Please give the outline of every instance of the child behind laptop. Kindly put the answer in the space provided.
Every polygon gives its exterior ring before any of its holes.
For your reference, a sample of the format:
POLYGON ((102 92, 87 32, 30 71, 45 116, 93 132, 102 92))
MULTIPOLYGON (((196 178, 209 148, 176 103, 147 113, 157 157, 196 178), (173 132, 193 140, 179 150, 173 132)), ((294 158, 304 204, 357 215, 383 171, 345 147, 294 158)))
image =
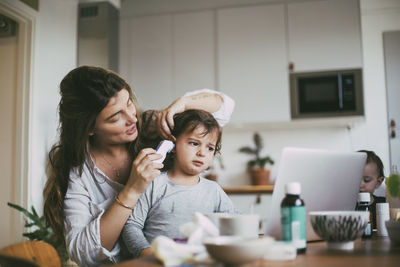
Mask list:
POLYGON ((204 178, 199 175, 208 168, 215 154, 221 149, 221 129, 216 121, 210 113, 199 110, 189 110, 174 116, 174 125, 173 134, 176 138, 175 147, 164 162, 164 172, 154 180, 140 198, 125 226, 122 233, 123 239, 129 251, 136 257, 152 254, 150 244, 155 237, 162 235, 174 239, 181 238, 179 231, 179 226, 192 220, 193 212, 210 213, 214 212, 235 213, 234 207, 230 199, 217 183, 204 178))
POLYGON ((362 180, 360 186, 360 192, 366 192, 370 193, 371 198, 369 206, 372 214, 372 225, 373 229, 376 229, 376 203, 382 203, 386 202, 385 197, 380 197, 373 194, 375 190, 381 185, 384 179, 384 169, 383 164, 380 158, 372 151, 364 150, 360 150, 357 152, 363 152, 367 154, 366 164, 364 168, 362 180))

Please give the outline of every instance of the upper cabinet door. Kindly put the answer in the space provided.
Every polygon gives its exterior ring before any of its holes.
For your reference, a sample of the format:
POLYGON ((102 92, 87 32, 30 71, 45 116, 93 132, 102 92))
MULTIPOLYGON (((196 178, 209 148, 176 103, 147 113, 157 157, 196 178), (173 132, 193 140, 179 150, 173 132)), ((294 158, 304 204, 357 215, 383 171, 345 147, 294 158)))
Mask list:
POLYGON ((184 13, 173 15, 173 78, 176 97, 183 95, 186 92, 205 88, 216 89, 215 78, 215 11, 206 11, 204 12, 196 12, 184 13))
POLYGON ((294 71, 327 70, 335 69, 358 68, 362 67, 361 33, 360 28, 360 13, 358 0, 336 0, 334 1, 316 1, 292 3, 288 4, 288 25, 289 47, 289 61, 294 63, 294 71))
POLYGON ((218 82, 220 90, 231 96, 236 102, 236 106, 232 116, 232 123, 249 123, 283 121, 290 120, 289 108, 288 79, 286 50, 285 27, 284 4, 269 5, 222 9, 217 12, 217 32, 218 38, 217 42, 218 82))
POLYGON ((204 11, 175 14, 135 17, 121 21, 121 51, 124 56, 120 60, 121 73, 127 78, 139 99, 140 107, 144 109, 161 109, 167 107, 173 100, 187 92, 204 88, 216 89, 215 78, 215 11, 204 11))
POLYGON ((126 42, 126 46, 121 46, 121 51, 123 51, 126 58, 121 58, 121 70, 128 80, 139 101, 139 107, 143 109, 160 109, 165 107, 172 102, 175 96, 172 90, 172 74, 171 70, 172 62, 172 20, 171 15, 161 15, 157 16, 149 16, 132 18, 128 20, 121 25, 122 33, 126 42))

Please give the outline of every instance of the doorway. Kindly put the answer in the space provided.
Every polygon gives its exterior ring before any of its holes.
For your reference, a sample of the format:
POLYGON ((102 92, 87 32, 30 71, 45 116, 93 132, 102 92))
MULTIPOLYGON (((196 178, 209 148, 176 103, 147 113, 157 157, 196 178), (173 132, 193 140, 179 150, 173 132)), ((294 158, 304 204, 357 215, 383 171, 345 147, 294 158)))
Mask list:
POLYGON ((399 103, 400 97, 400 46, 400 31, 383 32, 383 39, 386 83, 388 111, 389 137, 390 160, 391 172, 395 170, 400 171, 400 107, 399 103))
POLYGON ((16 32, 18 26, 16 22, 0 12, 0 84, 1 88, 0 93, 0 124, 2 129, 0 132, 0 168, 2 171, 2 185, 0 188, 0 213, 4 216, 0 223, 0 248, 10 243, 11 240, 10 231, 5 229, 11 229, 12 224, 10 208, 5 204, 13 198, 12 192, 14 171, 12 166, 14 165, 14 145, 16 141, 14 137, 15 135, 15 109, 16 95, 15 93, 17 88, 16 84, 17 74, 18 39, 16 32))
POLYGON ((0 223, 0 247, 22 240, 22 233, 24 229, 24 221, 21 213, 10 208, 6 203, 10 202, 27 207, 28 187, 29 176, 28 178, 29 124, 29 109, 30 99, 29 94, 32 81, 31 75, 32 71, 31 61, 36 14, 18 1, 10 2, 0 1, 0 16, 8 21, 15 24, 15 34, 9 34, 6 30, 4 21, 0 23, 3 28, 0 34, 0 119, 1 126, 0 137, 0 167, 2 171, 1 175, 0 202, 0 212, 2 216, 0 223))

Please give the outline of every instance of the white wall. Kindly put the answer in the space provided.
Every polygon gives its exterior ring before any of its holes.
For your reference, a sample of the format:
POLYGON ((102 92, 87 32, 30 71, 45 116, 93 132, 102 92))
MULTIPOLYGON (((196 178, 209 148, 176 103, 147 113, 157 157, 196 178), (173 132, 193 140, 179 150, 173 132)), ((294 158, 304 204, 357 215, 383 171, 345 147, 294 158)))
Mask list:
POLYGON ((71 70, 76 67, 77 61, 77 10, 78 0, 41 0, 37 20, 33 57, 33 87, 31 91, 31 110, 30 141, 29 190, 28 203, 33 204, 42 214, 42 192, 44 184, 46 180, 45 171, 45 163, 47 159, 47 154, 53 143, 56 141, 58 122, 57 106, 59 101, 59 85, 63 77, 71 70))

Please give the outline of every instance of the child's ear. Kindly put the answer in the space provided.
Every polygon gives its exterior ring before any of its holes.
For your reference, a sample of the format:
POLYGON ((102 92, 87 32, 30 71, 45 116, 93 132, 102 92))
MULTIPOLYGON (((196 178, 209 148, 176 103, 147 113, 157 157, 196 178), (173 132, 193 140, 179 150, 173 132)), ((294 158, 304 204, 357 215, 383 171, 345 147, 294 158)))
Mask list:
POLYGON ((378 188, 382 183, 384 179, 384 177, 378 177, 377 179, 377 183, 375 187, 376 188, 378 188))

